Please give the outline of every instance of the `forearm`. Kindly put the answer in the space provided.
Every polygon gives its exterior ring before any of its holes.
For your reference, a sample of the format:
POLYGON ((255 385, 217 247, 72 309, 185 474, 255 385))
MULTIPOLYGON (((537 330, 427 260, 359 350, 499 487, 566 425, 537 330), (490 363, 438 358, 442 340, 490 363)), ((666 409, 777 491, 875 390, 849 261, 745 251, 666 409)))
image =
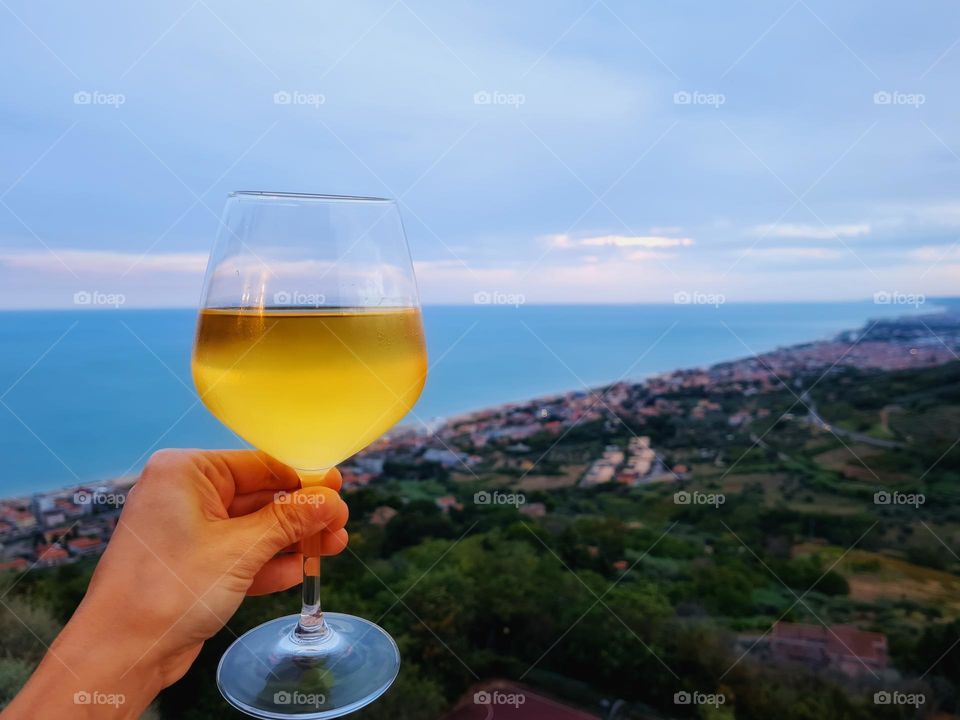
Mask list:
POLYGON ((62 718, 138 718, 162 688, 162 678, 159 670, 149 658, 150 650, 139 637, 130 633, 128 628, 107 627, 109 620, 98 613, 85 612, 82 606, 52 644, 43 660, 26 685, 2 714, 2 720, 58 720, 62 718))

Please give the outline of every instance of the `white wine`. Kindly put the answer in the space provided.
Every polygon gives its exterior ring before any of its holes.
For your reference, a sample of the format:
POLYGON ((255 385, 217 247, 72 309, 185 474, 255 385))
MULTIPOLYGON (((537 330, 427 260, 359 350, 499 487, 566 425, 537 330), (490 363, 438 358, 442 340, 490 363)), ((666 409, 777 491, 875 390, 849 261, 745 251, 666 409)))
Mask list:
POLYGON ((301 472, 301 478, 330 468, 370 444, 405 415, 415 403, 425 383, 427 364, 421 316, 416 308, 337 308, 317 310, 297 309, 203 309, 200 314, 193 358, 193 379, 204 403, 217 418, 253 445, 301 472))

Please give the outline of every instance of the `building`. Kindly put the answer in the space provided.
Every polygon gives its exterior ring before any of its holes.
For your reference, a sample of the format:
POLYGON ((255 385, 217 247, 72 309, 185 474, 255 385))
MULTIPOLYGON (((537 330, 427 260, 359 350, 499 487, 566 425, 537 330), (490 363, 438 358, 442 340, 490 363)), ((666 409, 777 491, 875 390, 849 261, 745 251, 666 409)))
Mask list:
POLYGON ((634 480, 645 477, 651 473, 654 464, 656 460, 656 454, 650 446, 650 438, 647 436, 633 437, 628 444, 628 454, 629 456, 625 470, 629 476, 633 476, 634 480))
POLYGON ((373 475, 380 475, 383 471, 385 460, 385 456, 381 455, 367 454, 361 454, 353 457, 351 462, 359 471, 369 473, 373 475))
POLYGON ((614 477, 618 468, 624 461, 624 452, 617 447, 611 445, 606 448, 602 456, 593 463, 587 471, 580 483, 585 486, 604 484, 610 482, 614 477))
POLYGON ((468 465, 469 459, 465 454, 446 448, 431 448, 426 449, 422 456, 422 461, 437 463, 446 468, 449 468, 464 465, 468 465))
POLYGON ((36 546, 37 564, 40 566, 53 566, 68 562, 70 557, 68 552, 63 548, 55 543, 50 545, 40 545, 36 546))
POLYGON ((535 502, 523 505, 519 508, 519 512, 524 515, 537 518, 546 517, 547 511, 545 504, 541 502, 535 502))
POLYGON ((384 505, 375 508, 370 517, 370 523, 374 525, 383 526, 387 525, 398 513, 397 510, 389 506, 384 505))
POLYGON ((106 543, 99 538, 91 537, 77 537, 79 538, 67 541, 67 548, 72 555, 78 556, 99 554, 105 549, 106 543))
POLYGON ((445 513, 448 513, 452 509, 459 511, 463 511, 463 504, 458 501, 453 495, 446 495, 435 499, 436 506, 445 513))
POLYGON ((799 664, 815 671, 821 670, 841 673, 849 678, 871 677, 887 670, 889 666, 888 650, 886 636, 881 633, 863 631, 851 626, 843 625, 830 626, 779 622, 774 626, 768 641, 768 650, 771 660, 779 664, 799 664))

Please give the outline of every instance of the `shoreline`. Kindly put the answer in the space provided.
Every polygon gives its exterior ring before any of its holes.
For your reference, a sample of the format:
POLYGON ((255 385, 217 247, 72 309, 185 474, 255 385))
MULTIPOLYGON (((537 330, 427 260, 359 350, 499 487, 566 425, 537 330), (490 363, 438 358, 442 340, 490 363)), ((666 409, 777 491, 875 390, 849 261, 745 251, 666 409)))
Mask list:
MULTIPOLYGON (((782 345, 754 354, 651 373, 643 380, 617 380, 565 392, 541 394, 531 399, 502 403, 451 416, 417 430, 401 425, 340 465, 347 493, 383 479, 389 481, 401 478, 387 468, 388 463, 417 467, 429 477, 442 468, 449 472, 488 461, 528 473, 537 465, 533 458, 515 456, 531 450, 524 443, 531 437, 554 436, 553 447, 582 422, 610 422, 613 417, 646 423, 650 417, 703 420, 708 412, 724 412, 726 424, 736 427, 762 417, 761 409, 723 405, 703 399, 702 394, 712 389, 749 395, 774 391, 791 378, 822 378, 835 369, 866 374, 921 371, 960 361, 960 312, 956 306, 949 312, 903 315, 866 321, 854 330, 833 331, 825 338, 782 345), (672 400, 673 393, 691 390, 702 395, 694 407, 672 400)), ((78 483, 0 499, 0 537, 4 541, 0 570, 19 570, 67 563, 102 552, 115 529, 127 497, 139 476, 127 475, 103 480, 78 483)), ((687 464, 665 465, 650 445, 650 438, 635 436, 629 445, 629 462, 624 451, 610 445, 575 484, 588 487, 615 481, 632 486, 647 485, 671 476, 678 481, 690 477, 687 464)), ((457 495, 448 494, 432 497, 440 509, 458 506, 457 495)), ((810 406, 803 422, 825 423, 810 406)))
MULTIPOLYGON (((417 430, 412 426, 418 423, 422 425, 439 426, 467 420, 474 416, 510 407, 528 405, 538 401, 557 400, 575 393, 590 393, 602 388, 625 382, 635 384, 643 383, 664 374, 683 371, 704 370, 723 364, 739 362, 749 357, 749 355, 740 355, 706 364, 696 365, 685 365, 648 373, 641 376, 624 376, 577 389, 560 390, 544 394, 538 394, 478 408, 409 422, 403 420, 385 433, 383 437, 388 439, 393 433, 402 434, 417 430)), ((953 298, 940 298, 930 300, 931 304, 929 311, 918 315, 902 315, 891 318, 874 319, 868 317, 861 327, 842 330, 816 338, 759 350, 757 356, 807 347, 819 343, 834 341, 843 335, 863 330, 875 322, 890 321, 900 322, 915 317, 924 317, 949 313, 951 309, 951 301, 958 302, 953 298), (937 304, 937 300, 944 301, 944 304, 937 304)), ((805 304, 830 304, 834 301, 811 302, 805 304)), ((625 306, 630 304, 612 304, 605 304, 611 306, 625 306)), ((797 303, 782 302, 791 306, 797 303)), ((762 304, 760 303, 735 303, 739 304, 762 304)), ((651 303, 635 303, 641 305, 651 303)))
MULTIPOLYGON (((577 395, 588 395, 600 389, 623 383, 638 385, 671 373, 708 370, 720 365, 740 362, 752 356, 745 354, 698 365, 681 365, 636 376, 623 376, 583 387, 536 394, 439 416, 408 421, 406 419, 386 432, 379 440, 389 441, 411 436, 430 436, 445 427, 468 421, 474 418, 500 413, 508 409, 527 406, 537 402, 555 402, 577 395)), ((903 323, 917 317, 941 316, 960 309, 960 298, 936 298, 928 301, 931 306, 922 313, 904 314, 889 318, 872 319, 868 317, 859 328, 836 331, 808 340, 758 350, 757 356, 792 351, 834 341, 843 336, 863 331, 878 322, 903 323)), ((0 502, 24 501, 28 503, 35 497, 61 495, 82 489, 107 488, 133 484, 139 475, 138 473, 124 476, 107 476, 28 493, 0 494, 0 502)), ((144 308, 143 310, 170 311, 188 308, 144 308)), ((632 304, 597 303, 596 306, 627 306, 632 304)), ((839 301, 806 302, 806 304, 834 304, 839 301)), ((459 307, 454 305, 435 305, 430 307, 459 307)), ((38 310, 40 312, 60 312, 60 310, 38 310)), ((653 303, 634 303, 631 305, 649 305, 653 303)), ((784 301, 785 305, 795 305, 784 301)))

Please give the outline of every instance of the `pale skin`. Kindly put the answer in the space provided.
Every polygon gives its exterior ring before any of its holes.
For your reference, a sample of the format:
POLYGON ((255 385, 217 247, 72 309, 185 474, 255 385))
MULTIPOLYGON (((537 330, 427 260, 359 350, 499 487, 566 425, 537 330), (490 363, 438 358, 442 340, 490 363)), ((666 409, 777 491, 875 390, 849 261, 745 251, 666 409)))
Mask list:
POLYGON ((181 678, 196 658, 204 642, 223 627, 247 595, 259 595, 287 589, 301 583, 302 557, 297 551, 300 541, 319 534, 322 555, 336 555, 347 545, 347 507, 338 494, 342 479, 335 468, 325 476, 323 484, 302 489, 295 471, 262 453, 253 451, 164 450, 152 456, 128 498, 115 531, 95 571, 85 597, 24 688, 0 716, 1 720, 80 718, 138 718, 161 690, 181 678))

